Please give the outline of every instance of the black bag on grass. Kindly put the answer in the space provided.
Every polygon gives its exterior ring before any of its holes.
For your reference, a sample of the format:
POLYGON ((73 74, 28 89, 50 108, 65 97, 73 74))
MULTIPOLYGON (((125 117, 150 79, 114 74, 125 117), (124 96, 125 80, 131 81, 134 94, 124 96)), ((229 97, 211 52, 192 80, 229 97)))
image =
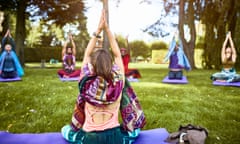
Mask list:
POLYGON ((180 126, 177 132, 175 132, 171 133, 165 141, 169 143, 186 144, 204 144, 207 137, 208 137, 208 133, 207 129, 199 126, 195 126, 191 124, 189 124, 185 126, 180 125, 180 126))

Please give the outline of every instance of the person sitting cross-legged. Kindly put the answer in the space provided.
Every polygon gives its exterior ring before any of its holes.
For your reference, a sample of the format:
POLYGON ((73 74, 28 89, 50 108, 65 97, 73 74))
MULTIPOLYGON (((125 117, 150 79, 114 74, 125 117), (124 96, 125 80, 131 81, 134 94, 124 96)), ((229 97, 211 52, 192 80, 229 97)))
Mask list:
POLYGON ((135 94, 131 88, 128 81, 125 78, 123 65, 120 51, 117 43, 112 33, 111 32, 105 19, 105 13, 103 10, 98 27, 94 35, 89 42, 85 51, 79 83, 79 95, 75 106, 71 124, 67 125, 62 128, 62 135, 64 139, 71 143, 88 144, 132 144, 139 134, 140 129, 145 125, 145 117, 138 100, 135 94), (114 58, 112 56, 108 49, 104 48, 96 48, 96 43, 102 30, 106 31, 114 58), (119 121, 119 110, 121 113, 123 124, 121 125, 119 121))

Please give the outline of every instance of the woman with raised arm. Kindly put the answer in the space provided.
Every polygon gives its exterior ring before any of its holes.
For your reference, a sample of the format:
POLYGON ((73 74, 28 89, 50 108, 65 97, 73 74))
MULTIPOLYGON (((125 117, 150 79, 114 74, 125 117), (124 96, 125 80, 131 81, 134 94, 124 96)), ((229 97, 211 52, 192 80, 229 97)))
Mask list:
POLYGON ((12 37, 9 29, 8 29, 5 35, 2 40, 2 45, 1 43, 2 48, 0 58, 0 77, 5 78, 9 78, 22 77, 24 74, 23 68, 22 67, 15 52, 15 43, 12 37))
POLYGON ((236 69, 235 71, 234 65, 236 61, 237 55, 234 45, 231 35, 231 32, 227 32, 229 33, 227 34, 224 42, 222 47, 221 54, 221 60, 223 67, 221 72, 216 73, 211 76, 211 78, 213 81, 226 82, 233 82, 240 81, 240 75, 238 74, 236 74, 236 69), (228 40, 230 44, 230 47, 226 45, 228 45, 228 40))
POLYGON ((61 77, 65 78, 78 77, 80 74, 80 70, 76 70, 75 68, 76 62, 76 47, 75 43, 71 34, 68 35, 68 41, 66 41, 64 44, 62 51, 62 57, 63 65, 63 69, 59 70, 58 71, 58 75, 61 77), (68 45, 68 42, 69 41, 71 42, 72 46, 72 47, 68 45))
POLYGON ((111 32, 105 19, 105 13, 103 10, 98 27, 90 41, 85 51, 79 84, 79 93, 72 118, 71 125, 67 125, 62 128, 62 135, 69 143, 94 144, 131 144, 138 135, 140 130, 145 124, 145 117, 136 96, 125 77, 124 72, 124 67, 122 61, 121 54, 117 43, 112 33, 111 32), (97 48, 96 43, 102 30, 106 31, 114 58, 106 48, 97 48), (118 118, 120 110, 123 124, 121 126, 118 118))
POLYGON ((124 67, 125 76, 128 78, 141 78, 140 71, 139 73, 138 69, 131 68, 131 70, 128 66, 131 59, 131 55, 130 53, 131 51, 128 40, 128 36, 127 35, 125 39, 126 41, 126 48, 120 48, 121 56, 122 54, 122 59, 124 67))

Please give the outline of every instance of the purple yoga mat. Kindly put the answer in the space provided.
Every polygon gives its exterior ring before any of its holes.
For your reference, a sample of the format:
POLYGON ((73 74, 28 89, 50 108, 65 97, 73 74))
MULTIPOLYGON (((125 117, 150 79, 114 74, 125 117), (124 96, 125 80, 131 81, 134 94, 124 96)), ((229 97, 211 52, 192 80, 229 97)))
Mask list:
POLYGON ((181 80, 175 79, 169 79, 167 75, 162 81, 163 83, 167 83, 178 84, 187 84, 188 82, 187 78, 185 77, 187 76, 183 76, 181 80))
POLYGON ((138 82, 140 81, 136 78, 127 78, 129 82, 138 82))
POLYGON ((169 144, 163 141, 169 136, 169 134, 165 128, 156 128, 158 129, 154 129, 141 131, 138 137, 134 143, 132 144, 169 144))
POLYGON ((75 77, 67 78, 63 78, 59 76, 59 79, 64 82, 69 81, 78 81, 79 79, 79 77, 75 77))
POLYGON ((21 77, 9 78, 4 78, 0 77, 0 82, 9 82, 18 81, 22 80, 21 77))
MULTIPOLYGON (((45 133, 38 133, 36 134, 30 133, 14 134, 2 131, 0 131, 0 143, 3 144, 68 144, 63 138, 59 132, 45 133)), ((169 133, 163 128, 156 128, 158 129, 145 130, 141 131, 139 136, 134 143, 135 144, 169 144, 164 142, 164 140, 168 137, 169 133)))
POLYGON ((213 85, 224 86, 233 86, 240 87, 240 82, 233 82, 229 83, 227 82, 223 82, 213 81, 213 85))
POLYGON ((68 144, 63 138, 60 133, 40 133, 36 134, 30 133, 14 134, 6 132, 0 132, 0 143, 3 144, 54 144, 68 144))

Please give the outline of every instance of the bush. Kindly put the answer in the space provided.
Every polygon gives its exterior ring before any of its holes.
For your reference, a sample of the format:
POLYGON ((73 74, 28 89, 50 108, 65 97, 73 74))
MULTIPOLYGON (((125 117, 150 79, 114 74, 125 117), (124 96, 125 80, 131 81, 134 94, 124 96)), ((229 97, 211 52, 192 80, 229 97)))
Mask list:
POLYGON ((149 46, 143 41, 138 40, 131 42, 130 45, 132 56, 133 57, 135 58, 139 56, 142 56, 144 59, 150 56, 151 54, 151 52, 149 46))
POLYGON ((61 54, 62 48, 60 47, 47 47, 43 48, 25 48, 24 50, 25 62, 40 62, 41 60, 50 61, 50 59, 54 59, 60 61, 61 61, 62 57, 61 59, 61 54))
POLYGON ((159 41, 157 42, 152 43, 151 48, 153 50, 159 50, 164 49, 168 49, 167 44, 165 42, 159 41))

